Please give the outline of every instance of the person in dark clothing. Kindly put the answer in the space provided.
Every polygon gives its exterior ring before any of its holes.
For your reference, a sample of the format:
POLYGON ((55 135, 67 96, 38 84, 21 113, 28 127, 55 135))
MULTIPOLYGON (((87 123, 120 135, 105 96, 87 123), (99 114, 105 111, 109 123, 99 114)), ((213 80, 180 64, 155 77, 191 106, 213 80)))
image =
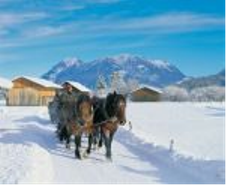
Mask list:
POLYGON ((71 133, 71 125, 75 119, 76 117, 76 105, 78 94, 77 94, 73 91, 73 87, 68 83, 63 84, 64 88, 59 97, 58 98, 59 119, 60 120, 59 123, 58 129, 59 133, 59 137, 61 141, 65 138, 66 140, 66 146, 70 145, 69 144, 69 140, 71 133))

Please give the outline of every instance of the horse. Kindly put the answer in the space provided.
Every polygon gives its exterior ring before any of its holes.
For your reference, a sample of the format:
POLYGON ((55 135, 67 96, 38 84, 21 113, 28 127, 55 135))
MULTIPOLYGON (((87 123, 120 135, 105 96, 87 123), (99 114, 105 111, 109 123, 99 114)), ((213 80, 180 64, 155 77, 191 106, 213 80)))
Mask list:
POLYGON ((90 149, 89 149, 92 143, 93 123, 93 106, 91 98, 86 94, 81 94, 78 98, 78 100, 76 106, 77 113, 76 120, 70 125, 71 129, 70 130, 72 135, 74 135, 75 139, 75 157, 79 159, 81 159, 80 149, 81 145, 81 140, 83 133, 86 133, 88 136, 88 148, 87 150, 89 153, 90 149))
POLYGON ((94 128, 97 129, 92 131, 99 131, 99 137, 100 135, 99 142, 99 147, 103 146, 102 145, 102 141, 104 140, 105 147, 106 151, 105 155, 107 159, 111 160, 112 153, 111 152, 111 146, 114 135, 116 132, 119 125, 125 125, 126 121, 125 111, 126 109, 126 98, 121 94, 117 94, 114 90, 114 93, 109 93, 106 98, 106 99, 93 98, 94 114, 93 122, 94 124, 94 128))

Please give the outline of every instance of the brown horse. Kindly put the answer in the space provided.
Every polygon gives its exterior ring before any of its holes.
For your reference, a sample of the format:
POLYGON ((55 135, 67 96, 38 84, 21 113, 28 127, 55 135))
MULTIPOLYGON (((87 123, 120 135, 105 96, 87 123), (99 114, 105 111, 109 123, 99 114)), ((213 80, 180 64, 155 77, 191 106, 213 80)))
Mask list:
POLYGON ((88 141, 89 145, 88 149, 91 145, 92 141, 91 136, 93 132, 93 107, 92 102, 89 96, 85 94, 83 94, 78 97, 77 106, 77 118, 71 126, 71 132, 75 137, 75 145, 76 147, 75 152, 75 156, 80 159, 81 159, 80 151, 82 134, 84 133, 89 136, 89 140, 88 141))

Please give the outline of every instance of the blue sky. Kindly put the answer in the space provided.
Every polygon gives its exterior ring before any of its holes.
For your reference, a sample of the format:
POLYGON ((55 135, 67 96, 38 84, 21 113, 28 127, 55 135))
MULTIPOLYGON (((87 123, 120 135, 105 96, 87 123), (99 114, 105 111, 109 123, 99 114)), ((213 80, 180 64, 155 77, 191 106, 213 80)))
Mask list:
POLYGON ((175 65, 185 74, 189 76, 202 76, 216 73, 225 67, 225 0, 0 0, 0 76, 10 78, 20 75, 28 75, 39 76, 47 71, 60 60, 71 57, 77 57, 87 62, 97 58, 121 54, 124 53, 137 55, 152 59, 161 59, 175 65))

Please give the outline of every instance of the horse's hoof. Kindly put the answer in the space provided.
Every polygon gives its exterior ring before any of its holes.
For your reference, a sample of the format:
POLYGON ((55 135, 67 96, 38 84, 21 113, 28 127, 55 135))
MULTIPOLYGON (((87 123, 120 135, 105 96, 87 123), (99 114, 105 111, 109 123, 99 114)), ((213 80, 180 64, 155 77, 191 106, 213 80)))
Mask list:
POLYGON ((70 149, 70 144, 66 144, 66 148, 69 149, 70 149))
POLYGON ((88 148, 86 151, 87 154, 90 154, 91 152, 90 148, 89 150, 88 148))
POLYGON ((89 155, 86 151, 83 153, 83 158, 88 158, 88 154, 89 155))
POLYGON ((82 159, 79 151, 77 151, 76 150, 75 155, 76 158, 81 160, 82 159))
POLYGON ((96 149, 98 151, 102 148, 99 146, 97 146, 96 149))
POLYGON ((100 142, 98 145, 98 148, 101 148, 102 146, 102 144, 100 142))
POLYGON ((98 145, 96 144, 94 144, 92 149, 95 151, 98 149, 98 145))
POLYGON ((110 162, 112 162, 112 157, 106 156, 106 160, 110 162))

